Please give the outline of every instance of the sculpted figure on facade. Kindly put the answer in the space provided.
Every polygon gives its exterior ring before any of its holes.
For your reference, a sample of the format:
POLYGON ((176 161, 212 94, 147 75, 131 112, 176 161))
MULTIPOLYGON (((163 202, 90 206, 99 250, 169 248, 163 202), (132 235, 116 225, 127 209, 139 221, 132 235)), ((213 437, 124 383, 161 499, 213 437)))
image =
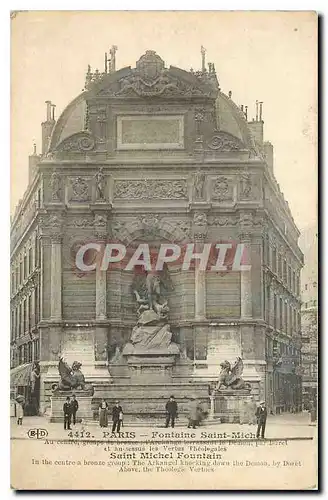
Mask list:
POLYGON ((172 286, 169 276, 168 270, 165 268, 163 272, 148 272, 142 275, 136 275, 132 286, 132 290, 137 303, 137 310, 138 318, 136 326, 133 328, 129 344, 139 349, 149 350, 154 349, 166 349, 170 348, 172 334, 168 320, 169 309, 167 299, 166 301, 164 290, 172 286))
POLYGON ((241 196, 244 198, 249 198, 251 194, 252 190, 252 185, 251 176, 248 170, 246 169, 242 172, 240 180, 241 192, 241 196))
POLYGON ((204 197, 204 192, 205 176, 204 172, 200 171, 197 171, 194 176, 194 195, 195 199, 203 199, 204 197))
POLYGON ((61 178, 58 172, 54 171, 51 176, 50 183, 51 192, 52 200, 55 201, 60 201, 61 199, 61 178))
POLYGON ((97 172, 95 176, 96 188, 96 200, 103 201, 105 200, 106 179, 106 178, 103 172, 103 167, 100 167, 99 171, 97 172))

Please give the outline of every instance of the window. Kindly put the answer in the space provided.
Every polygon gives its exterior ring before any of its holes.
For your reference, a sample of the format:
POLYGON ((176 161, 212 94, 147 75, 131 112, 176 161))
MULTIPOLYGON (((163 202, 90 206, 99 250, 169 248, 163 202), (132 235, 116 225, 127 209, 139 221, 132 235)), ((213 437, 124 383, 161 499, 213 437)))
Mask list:
POLYGON ((36 339, 34 342, 34 361, 38 361, 39 359, 39 339, 36 339))
POLYGON ((286 284, 287 280, 287 263, 285 259, 283 262, 283 280, 286 284))
POLYGON ((24 334, 27 330, 27 307, 26 298, 23 302, 23 332, 24 334))
POLYGON ((29 295, 28 298, 28 330, 30 330, 32 325, 32 295, 29 295))
POLYGON ((305 290, 308 290, 308 284, 305 284, 305 290))

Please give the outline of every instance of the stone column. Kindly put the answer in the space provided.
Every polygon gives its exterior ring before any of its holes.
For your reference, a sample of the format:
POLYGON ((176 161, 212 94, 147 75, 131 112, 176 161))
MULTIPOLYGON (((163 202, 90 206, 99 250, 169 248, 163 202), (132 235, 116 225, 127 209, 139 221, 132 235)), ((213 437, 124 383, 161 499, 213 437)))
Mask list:
POLYGON ((62 249, 61 236, 57 235, 52 235, 51 238, 51 319, 60 321, 62 318, 62 249))
MULTIPOLYGON (((99 376, 108 376, 107 363, 108 328, 107 319, 107 271, 100 271, 101 261, 98 259, 96 270, 96 309, 95 314, 96 318, 95 337, 95 368, 99 376)), ((94 224, 96 240, 104 248, 107 241, 107 236, 108 232, 107 228, 108 222, 106 212, 101 210, 97 207, 97 211, 95 211, 94 224)))
MULTIPOLYGON (((206 318, 206 271, 200 269, 200 259, 194 259, 195 273, 195 280, 194 284, 195 292, 195 319, 202 320, 206 318)), ((207 217, 206 212, 196 211, 193 217, 193 235, 195 244, 194 245, 194 253, 201 253, 204 248, 204 243, 207 232, 207 217)))
MULTIPOLYGON (((252 318, 252 272, 251 268, 248 270, 241 270, 240 283, 241 305, 241 318, 245 319, 252 318)), ((240 241, 244 246, 244 255, 246 255, 248 264, 251 265, 251 239, 247 235, 243 234, 240 241)))
MULTIPOLYGON (((195 319, 205 319, 206 315, 206 271, 200 269, 200 262, 198 258, 195 261, 195 319)), ((200 253, 203 249, 203 240, 196 240, 195 245, 195 252, 200 253)))
POLYGON ((101 271, 99 265, 97 265, 96 272, 96 320, 105 320, 107 316, 106 305, 106 293, 107 289, 106 282, 106 271, 101 271))

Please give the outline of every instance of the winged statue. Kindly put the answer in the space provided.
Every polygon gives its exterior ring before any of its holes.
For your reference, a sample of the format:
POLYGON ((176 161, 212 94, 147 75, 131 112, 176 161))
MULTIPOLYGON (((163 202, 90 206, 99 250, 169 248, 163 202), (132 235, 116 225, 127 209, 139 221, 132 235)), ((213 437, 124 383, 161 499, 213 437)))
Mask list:
POLYGON ((60 376, 60 380, 58 384, 53 384, 53 391, 59 391, 82 390, 93 394, 93 385, 85 383, 85 378, 80 368, 81 368, 82 364, 78 361, 74 361, 71 368, 66 361, 64 361, 63 357, 60 357, 58 365, 58 369, 60 376))
POLYGON ((236 390, 245 389, 251 389, 250 384, 246 383, 242 378, 243 368, 243 360, 238 356, 235 362, 232 367, 230 362, 226 360, 220 364, 221 370, 217 384, 215 390, 217 391, 221 389, 222 387, 236 390))
POLYGON ((143 312, 148 310, 152 310, 162 319, 168 318, 167 317, 169 310, 166 296, 169 291, 173 289, 173 285, 169 273, 167 266, 164 264, 162 271, 147 271, 140 273, 136 273, 132 285, 132 291, 137 302, 138 310, 138 317, 140 317, 143 312))

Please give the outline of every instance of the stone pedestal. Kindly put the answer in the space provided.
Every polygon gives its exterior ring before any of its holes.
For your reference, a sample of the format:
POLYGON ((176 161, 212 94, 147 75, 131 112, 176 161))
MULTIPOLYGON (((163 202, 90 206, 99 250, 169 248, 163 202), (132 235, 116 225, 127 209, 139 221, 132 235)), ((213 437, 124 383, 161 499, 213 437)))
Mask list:
POLYGON ((161 382, 164 383, 168 383, 171 381, 173 368, 180 353, 178 346, 172 342, 168 348, 160 349, 148 349, 135 347, 131 344, 126 344, 123 350, 122 354, 126 361, 128 366, 132 384, 149 383, 149 384, 161 382))
POLYGON ((256 407, 256 403, 254 407, 254 401, 252 396, 250 390, 233 390, 225 389, 214 394, 214 417, 222 423, 246 423, 250 418, 254 418, 256 407))
POLYGON ((88 396, 84 395, 81 391, 71 391, 63 392, 56 394, 51 397, 51 403, 50 422, 64 422, 63 406, 68 396, 71 398, 74 393, 78 402, 79 406, 77 414, 77 421, 86 420, 90 421, 93 420, 93 416, 92 403, 93 396, 88 396))

